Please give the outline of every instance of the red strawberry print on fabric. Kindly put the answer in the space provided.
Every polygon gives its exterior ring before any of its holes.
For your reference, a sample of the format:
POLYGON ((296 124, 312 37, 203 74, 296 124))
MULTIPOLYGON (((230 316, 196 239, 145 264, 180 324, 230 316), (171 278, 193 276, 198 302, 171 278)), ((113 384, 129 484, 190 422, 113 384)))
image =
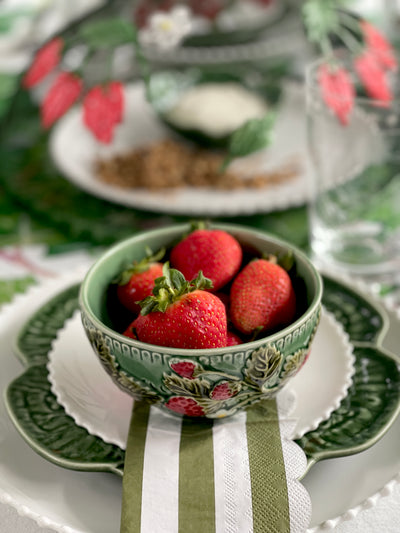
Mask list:
POLYGON ((182 377, 192 379, 194 378, 193 374, 197 366, 197 365, 189 361, 184 361, 180 362, 174 363, 170 365, 174 372, 175 372, 182 377))
POLYGON ((336 66, 331 66, 327 64, 322 64, 318 70, 318 83, 321 89, 322 97, 327 106, 335 113, 339 120, 343 125, 347 125, 349 121, 349 117, 354 106, 355 92, 353 84, 350 75, 344 68, 336 66))
POLYGON ((205 413, 204 410, 194 399, 185 397, 171 397, 165 405, 167 408, 179 414, 191 416, 195 417, 200 416, 204 416, 205 413))
POLYGON ((389 86, 385 71, 383 71, 374 54, 367 50, 354 60, 354 66, 357 73, 365 88, 368 95, 375 99, 380 101, 382 105, 387 105, 393 98, 393 96, 389 86))
POLYGON ((377 28, 367 21, 363 20, 360 24, 367 47, 370 53, 372 53, 377 61, 383 69, 392 70, 396 70, 398 65, 394 50, 392 46, 386 38, 377 28))
POLYGON ((37 53, 31 65, 25 75, 22 83, 25 88, 32 88, 42 81, 51 71, 53 71, 60 62, 62 50, 64 44, 62 38, 55 38, 44 45, 37 53))
POLYGON ((77 76, 71 73, 65 72, 61 72, 57 77, 44 99, 41 108, 41 121, 44 128, 49 128, 56 121, 67 112, 69 108, 76 102, 80 95, 83 87, 82 80, 77 76))
POLYGON ((107 144, 111 142, 113 138, 115 128, 122 120, 124 108, 124 93, 122 83, 114 81, 105 86, 97 86, 92 88, 85 97, 83 103, 83 121, 86 126, 100 142, 107 144))

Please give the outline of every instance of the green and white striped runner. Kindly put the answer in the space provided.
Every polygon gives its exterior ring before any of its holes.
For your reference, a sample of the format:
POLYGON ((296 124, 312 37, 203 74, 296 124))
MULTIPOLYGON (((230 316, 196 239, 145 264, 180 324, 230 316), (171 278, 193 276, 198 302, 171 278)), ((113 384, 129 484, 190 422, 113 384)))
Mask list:
POLYGON ((311 514, 311 505, 306 489, 296 480, 305 469, 305 456, 297 445, 282 436, 282 427, 287 433, 292 431, 294 424, 290 419, 283 421, 275 400, 268 400, 230 418, 219 420, 181 418, 169 415, 158 409, 141 403, 134 403, 126 452, 120 533, 298 533, 306 530, 311 514), (291 472, 288 476, 288 464, 291 472))

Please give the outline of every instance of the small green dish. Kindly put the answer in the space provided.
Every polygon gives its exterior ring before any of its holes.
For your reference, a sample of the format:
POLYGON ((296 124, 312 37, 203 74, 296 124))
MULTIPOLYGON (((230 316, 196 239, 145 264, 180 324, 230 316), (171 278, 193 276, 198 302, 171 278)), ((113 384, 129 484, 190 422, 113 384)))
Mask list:
POLYGON ((233 130, 227 134, 213 134, 203 129, 192 127, 184 127, 175 122, 171 118, 170 112, 188 90, 211 83, 218 86, 225 84, 234 84, 245 89, 265 103, 266 112, 276 108, 282 93, 283 78, 288 72, 289 62, 284 60, 270 62, 262 67, 250 66, 238 66, 226 68, 222 67, 218 69, 196 67, 178 70, 166 70, 155 72, 150 76, 147 92, 148 100, 161 121, 175 134, 195 144, 206 148, 223 150, 227 148, 233 130))
POLYGON ((256 255, 269 254, 280 255, 292 251, 295 264, 291 271, 298 302, 297 316, 292 324, 268 336, 236 346, 214 349, 188 350, 152 345, 128 338, 117 331, 123 331, 127 325, 118 327, 113 319, 110 294, 111 283, 129 263, 144 258, 146 245, 154 251, 163 247, 168 248, 191 229, 189 225, 178 225, 138 234, 111 247, 92 267, 83 281, 80 294, 80 304, 83 326, 94 350, 103 365, 118 386, 137 400, 143 400, 174 412, 198 417, 217 418, 229 416, 263 399, 274 397, 298 371, 305 361, 318 326, 321 308, 322 282, 319 274, 306 256, 292 246, 264 233, 240 226, 230 225, 214 225, 210 227, 222 229, 235 236, 245 250, 253 250, 256 255), (190 379, 178 373, 180 363, 190 364, 195 370, 195 377, 190 379), (213 392, 228 384, 229 393, 223 398, 213 392))

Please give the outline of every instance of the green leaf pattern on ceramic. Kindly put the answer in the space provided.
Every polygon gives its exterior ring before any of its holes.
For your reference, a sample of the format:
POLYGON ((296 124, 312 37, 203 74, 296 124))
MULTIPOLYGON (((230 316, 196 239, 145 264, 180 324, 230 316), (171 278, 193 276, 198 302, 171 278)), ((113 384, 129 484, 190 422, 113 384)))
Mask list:
POLYGON ((298 440, 298 444, 302 447, 309 459, 308 468, 321 458, 333 457, 357 453, 367 448, 377 440, 377 436, 381 435, 383 429, 391 422, 398 412, 400 383, 400 375, 398 365, 393 359, 386 357, 384 352, 375 347, 367 346, 360 346, 355 348, 355 355, 357 359, 353 381, 347 395, 342 401, 339 407, 326 421, 321 423, 316 430, 308 433, 298 440))
POLYGON ((91 435, 84 429, 76 425, 73 419, 66 414, 63 408, 58 404, 55 395, 51 392, 50 383, 47 378, 48 372, 46 366, 42 364, 34 364, 27 369, 24 374, 15 380, 7 392, 7 399, 13 410, 13 416, 18 428, 33 446, 39 454, 64 467, 79 470, 90 470, 90 464, 102 465, 101 469, 96 466, 95 470, 109 470, 122 475, 122 470, 125 452, 116 446, 106 443, 97 437, 91 435))
MULTIPOLYGON (((325 277, 323 303, 342 320, 355 344, 356 372, 347 396, 335 412, 315 430, 304 435, 298 442, 308 457, 308 467, 319 460, 359 452, 373 444, 383 435, 399 412, 400 400, 400 373, 397 360, 374 344, 367 342, 356 343, 363 338, 371 338, 370 329, 373 324, 373 339, 377 338, 383 326, 383 318, 379 311, 367 300, 349 288, 325 277)), ((28 366, 24 373, 9 385, 7 392, 8 408, 20 433, 37 451, 48 459, 64 467, 92 471, 110 471, 122 474, 124 453, 116 446, 107 444, 78 427, 59 405, 51 391, 44 360, 57 333, 56 322, 47 320, 53 314, 58 317, 59 328, 70 315, 72 307, 77 307, 76 296, 79 288, 75 286, 61 293, 44 305, 28 322, 21 333, 19 349, 27 352, 24 359, 28 366), (43 338, 41 364, 33 364, 38 358, 37 338, 43 338)), ((224 402, 241 394, 248 383, 204 368, 189 361, 179 364, 171 358, 170 367, 176 378, 168 381, 178 394, 191 383, 191 392, 205 394, 196 401, 206 410, 210 410, 215 417, 224 415, 224 402)), ((307 354, 301 351, 288 358, 283 368, 289 374, 296 365, 303 364, 307 354)), ((247 369, 250 375, 261 365, 256 355, 247 369)), ((276 368, 272 363, 261 368, 276 368)), ((260 360, 266 360, 265 352, 260 360)))
POLYGON ((267 385, 273 385, 277 380, 279 375, 279 371, 282 364, 282 353, 274 346, 268 345, 268 346, 257 349, 259 350, 254 351, 247 363, 247 367, 245 371, 246 381, 253 386, 256 386, 260 391, 264 391, 267 385))
POLYGON ((78 305, 78 298, 79 286, 73 286, 51 300, 36 313, 31 318, 25 325, 18 336, 17 345, 17 354, 24 364, 28 364, 47 363, 47 358, 51 345, 59 330, 63 325, 66 319, 70 318, 78 305))
POLYGON ((287 358, 284 366, 284 370, 283 379, 287 379, 296 373, 301 366, 303 365, 307 358, 309 352, 306 350, 298 350, 297 352, 287 358))
MULTIPOLYGON (((112 354, 102 333, 94 329, 89 329, 88 338, 107 372, 116 380, 119 387, 130 394, 137 400, 145 399, 151 403, 168 408, 170 400, 189 399, 202 407, 205 416, 212 417, 224 417, 235 412, 240 407, 249 406, 256 402, 270 397, 275 393, 276 389, 292 375, 298 371, 303 362, 308 349, 299 350, 294 354, 289 354, 285 360, 280 350, 273 345, 268 345, 255 350, 248 359, 245 374, 242 378, 219 371, 209 366, 205 368, 187 361, 185 365, 192 365, 192 376, 179 375, 179 365, 185 364, 181 362, 174 369, 174 362, 168 362, 172 372, 164 372, 161 385, 159 391, 152 383, 148 383, 140 376, 135 377, 129 376, 121 369, 116 357, 112 354)), ((313 339, 319 319, 318 318, 314 330, 311 336, 313 339)))
POLYGON ((329 311, 333 313, 336 319, 341 322, 352 341, 371 342, 376 343, 383 327, 383 319, 381 315, 373 305, 364 299, 362 301, 357 293, 350 291, 343 285, 332 279, 326 277, 324 280, 324 305, 329 311))
POLYGON ((88 337, 91 344, 98 354, 106 370, 112 377, 116 379, 120 388, 134 397, 134 399, 138 401, 145 400, 149 403, 154 404, 161 402, 161 397, 155 392, 148 387, 142 386, 124 372, 119 370, 119 366, 115 358, 111 353, 107 345, 101 332, 95 330, 91 330, 88 337))

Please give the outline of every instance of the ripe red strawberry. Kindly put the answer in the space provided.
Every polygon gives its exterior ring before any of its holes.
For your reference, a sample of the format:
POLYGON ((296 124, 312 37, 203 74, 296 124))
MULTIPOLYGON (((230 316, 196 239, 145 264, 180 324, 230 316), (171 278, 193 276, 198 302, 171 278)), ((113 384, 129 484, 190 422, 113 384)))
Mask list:
POLYGON ((233 346, 238 345, 243 343, 243 340, 237 334, 233 332, 228 330, 227 335, 227 346, 233 346))
POLYGON ((133 326, 140 341, 157 345, 190 349, 215 348, 226 346, 227 336, 227 321, 225 307, 219 298, 204 289, 210 287, 210 281, 201 274, 194 280, 189 283, 180 272, 174 269, 170 269, 167 262, 163 269, 164 276, 157 281, 152 295, 141 302, 142 308, 141 314, 134 320, 133 326))
POLYGON ((74 103, 78 98, 81 92, 83 84, 81 79, 76 75, 66 72, 62 72, 58 76, 43 100, 41 111, 41 120, 43 127, 48 128, 66 112, 74 103))
POLYGON ((137 337, 132 327, 132 323, 131 326, 130 324, 123 333, 123 335, 132 339, 136 339, 137 341, 137 337))
POLYGON ((121 122, 123 113, 124 103, 124 96, 123 87, 120 82, 114 81, 105 86, 95 86, 86 95, 83 102, 83 120, 85 124, 98 140, 106 144, 112 141, 116 125, 121 122))
POLYGON ((288 325, 294 318, 296 307, 296 299, 291 280, 287 272, 280 266, 264 259, 257 259, 247 264, 234 280, 231 289, 231 298, 230 317, 235 327, 241 332, 248 334, 270 330, 280 326, 288 325))
POLYGON ((163 264, 158 261, 163 257, 165 250, 161 249, 160 252, 154 255, 148 250, 147 255, 144 259, 138 262, 134 262, 130 267, 123 271, 118 280, 117 292, 117 296, 121 304, 130 311, 136 314, 140 314, 141 308, 138 302, 151 295, 155 284, 155 280, 163 275, 163 264))
POLYGON ((31 65, 25 75, 22 83, 25 88, 31 88, 35 86, 45 78, 60 62, 62 49, 64 44, 62 39, 57 37, 47 43, 37 52, 31 65))
POLYGON ((181 241, 172 249, 170 257, 172 266, 180 271, 188 281, 195 278, 200 270, 203 272, 204 276, 212 281, 212 290, 217 291, 231 280, 238 271, 240 267, 242 259, 242 250, 240 245, 234 237, 225 231, 217 229, 197 229, 191 233, 181 241))

